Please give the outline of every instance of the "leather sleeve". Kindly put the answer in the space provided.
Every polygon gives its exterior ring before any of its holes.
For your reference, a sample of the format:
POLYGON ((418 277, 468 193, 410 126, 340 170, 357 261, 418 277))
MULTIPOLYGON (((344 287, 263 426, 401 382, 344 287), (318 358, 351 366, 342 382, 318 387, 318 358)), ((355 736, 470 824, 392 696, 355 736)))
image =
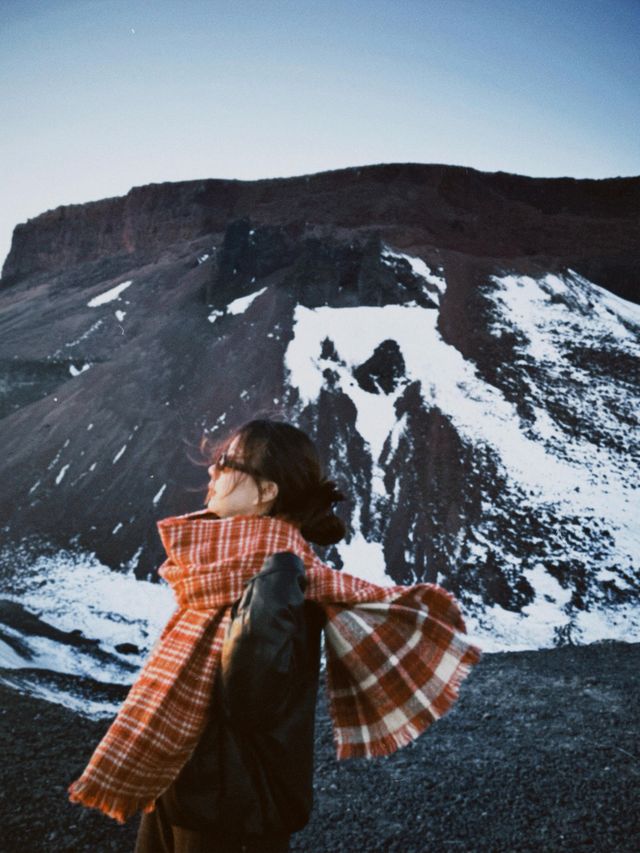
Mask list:
POLYGON ((241 597, 232 607, 232 618, 225 637, 221 659, 222 696, 226 713, 232 723, 240 728, 252 730, 268 730, 278 722, 299 682, 305 663, 301 658, 304 647, 304 591, 306 584, 304 564, 298 556, 289 552, 277 552, 266 559, 261 570, 248 583, 241 597))

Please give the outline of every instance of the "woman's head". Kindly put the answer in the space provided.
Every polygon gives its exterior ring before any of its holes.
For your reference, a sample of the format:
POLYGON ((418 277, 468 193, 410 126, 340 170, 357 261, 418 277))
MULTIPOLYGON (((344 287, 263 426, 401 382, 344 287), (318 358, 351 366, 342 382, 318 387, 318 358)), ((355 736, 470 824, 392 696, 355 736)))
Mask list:
POLYGON ((345 525, 332 511, 333 504, 345 498, 337 488, 335 482, 324 477, 315 445, 305 432, 287 423, 264 419, 255 419, 244 424, 225 439, 212 447, 209 439, 204 438, 202 448, 211 460, 209 471, 211 479, 206 499, 206 506, 221 517, 244 514, 277 516, 296 524, 307 541, 322 545, 335 543, 344 538, 346 531, 345 525))

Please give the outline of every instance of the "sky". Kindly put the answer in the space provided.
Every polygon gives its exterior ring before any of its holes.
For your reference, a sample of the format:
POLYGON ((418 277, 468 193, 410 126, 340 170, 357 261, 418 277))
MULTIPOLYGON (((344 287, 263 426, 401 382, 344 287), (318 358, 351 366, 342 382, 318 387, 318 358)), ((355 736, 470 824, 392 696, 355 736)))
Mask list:
POLYGON ((14 226, 56 206, 127 194, 130 188, 150 183, 215 178, 254 179, 291 176, 361 165, 398 162, 441 163, 541 177, 602 178, 640 174, 640 0, 314 0, 179 0, 49 0, 0 0, 0 265, 8 253, 14 226))

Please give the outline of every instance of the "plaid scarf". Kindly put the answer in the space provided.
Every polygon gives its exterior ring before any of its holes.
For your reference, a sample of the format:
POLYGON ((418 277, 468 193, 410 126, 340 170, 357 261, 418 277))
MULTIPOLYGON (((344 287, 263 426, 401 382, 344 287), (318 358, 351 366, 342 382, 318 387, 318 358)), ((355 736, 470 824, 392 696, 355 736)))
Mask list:
POLYGON ((204 510, 162 520, 156 523, 168 557, 158 572, 171 586, 178 603, 106 734, 96 748, 82 776, 69 786, 70 800, 98 809, 121 823, 139 811, 153 812, 156 799, 168 788, 194 750, 211 712, 211 695, 232 603, 241 595, 245 584, 260 570, 265 559, 277 551, 292 551, 304 561, 307 578, 305 596, 319 603, 325 612, 326 678, 337 758, 385 756, 411 741, 450 708, 457 698, 459 685, 480 657, 480 650, 465 637, 465 625, 454 597, 436 584, 382 587, 331 568, 320 560, 295 525, 274 517, 244 515, 221 519, 204 510))

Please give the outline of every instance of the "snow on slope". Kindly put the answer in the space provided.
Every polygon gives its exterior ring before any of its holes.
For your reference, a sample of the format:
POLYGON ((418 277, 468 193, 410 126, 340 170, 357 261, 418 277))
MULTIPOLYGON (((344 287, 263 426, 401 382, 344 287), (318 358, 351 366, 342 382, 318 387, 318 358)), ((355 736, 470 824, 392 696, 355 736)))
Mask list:
MULTIPOLYGON (((535 365, 537 373, 527 376, 532 417, 526 422, 499 388, 483 379, 475 366, 444 340, 437 329, 438 311, 413 304, 338 308, 326 306, 312 309, 297 305, 294 316, 294 336, 284 357, 291 385, 298 388, 302 405, 315 402, 325 381, 323 371, 329 367, 338 377, 336 385, 353 400, 358 413, 356 427, 371 450, 376 492, 383 493, 382 470, 377 465, 387 435, 395 444, 404 424, 395 422, 394 402, 409 382, 419 379, 425 407, 437 407, 450 421, 464 441, 475 447, 486 446, 496 455, 515 501, 526 501, 538 512, 578 518, 606 532, 611 544, 595 556, 592 538, 567 536, 564 556, 579 557, 591 564, 594 590, 604 579, 624 591, 639 574, 640 527, 636 493, 638 479, 638 384, 624 373, 596 372, 589 362, 592 353, 611 353, 611 360, 640 357, 640 310, 571 272, 565 277, 547 275, 539 281, 523 276, 495 277, 486 297, 494 304, 494 334, 517 330, 522 343, 521 366, 535 365), (384 340, 396 340, 406 364, 406 379, 390 394, 370 393, 361 387, 352 374, 384 340), (557 420, 559 409, 573 406, 579 428, 569 429, 557 420), (333 342, 339 361, 320 358, 322 342, 327 337, 333 342), (549 410, 549 395, 559 404, 549 410), (567 380, 558 386, 558 373, 567 380)), ((537 594, 534 602, 517 614, 497 606, 487 609, 479 600, 469 622, 488 648, 534 648, 553 644, 559 630, 571 630, 572 641, 587 642, 606 637, 625 639, 640 639, 640 613, 636 604, 614 607, 603 599, 601 607, 579 612, 569 608, 567 591, 539 564, 527 569, 527 579, 537 594)), ((490 546, 496 547, 495 531, 489 522, 475 531, 473 546, 480 565, 490 546)), ((346 571, 369 576, 369 562, 345 561, 346 571)), ((517 562, 518 556, 504 552, 497 555, 504 563, 517 562)), ((377 581, 380 576, 380 559, 374 562, 377 581)))
POLYGON ((29 693, 63 704, 91 717, 109 716, 117 710, 119 702, 89 700, 81 686, 47 685, 46 672, 75 676, 105 685, 132 683, 135 673, 175 607, 173 595, 165 582, 138 581, 131 570, 126 573, 111 571, 90 554, 81 555, 63 551, 55 557, 39 557, 21 573, 0 584, 0 599, 18 603, 45 624, 64 632, 79 632, 85 639, 97 641, 94 645, 79 646, 2 625, 0 635, 0 680, 13 686, 27 685, 29 693), (138 647, 138 653, 122 653, 115 647, 126 643, 138 647), (43 671, 39 678, 32 670, 43 671))
POLYGON ((638 373, 633 374, 633 364, 640 364, 640 307, 613 296, 570 270, 566 278, 548 275, 538 281, 525 277, 495 278, 497 290, 491 295, 500 311, 496 327, 516 328, 527 341, 521 350, 523 364, 534 362, 538 373, 528 372, 529 396, 535 420, 526 430, 527 435, 544 449, 545 457, 553 461, 547 476, 558 478, 547 481, 540 493, 555 500, 563 498, 580 513, 596 515, 609 521, 616 532, 616 540, 621 561, 628 556, 637 561, 640 551, 640 526, 636 493, 639 477, 640 450, 638 373), (576 422, 571 429, 555 409, 549 410, 550 399, 560 397, 564 414, 569 410, 576 422), (604 371, 593 370, 595 359, 604 360, 604 371), (622 359, 623 370, 615 369, 622 359))

